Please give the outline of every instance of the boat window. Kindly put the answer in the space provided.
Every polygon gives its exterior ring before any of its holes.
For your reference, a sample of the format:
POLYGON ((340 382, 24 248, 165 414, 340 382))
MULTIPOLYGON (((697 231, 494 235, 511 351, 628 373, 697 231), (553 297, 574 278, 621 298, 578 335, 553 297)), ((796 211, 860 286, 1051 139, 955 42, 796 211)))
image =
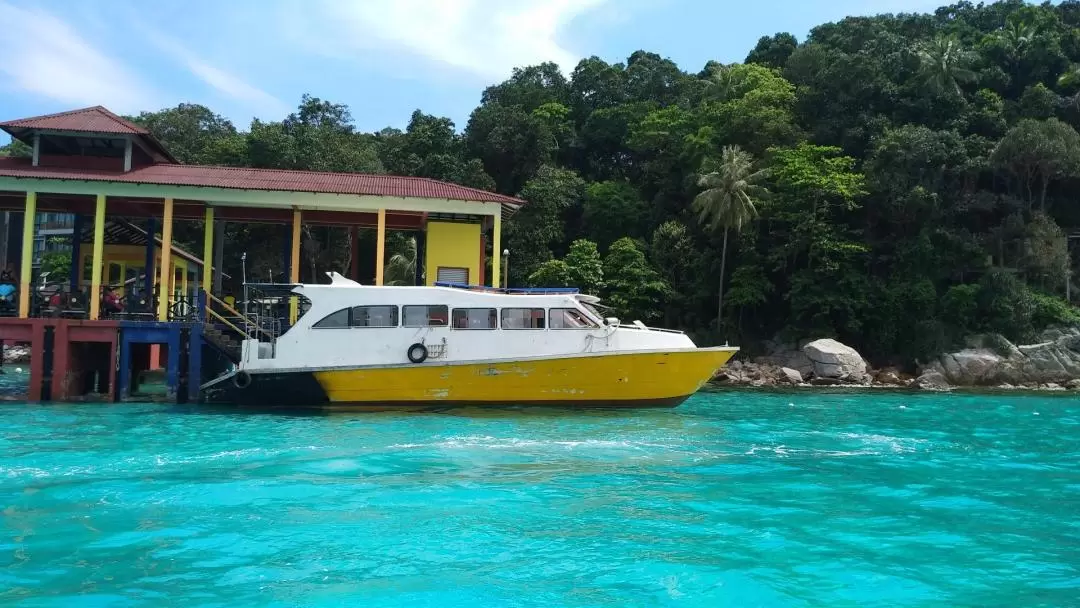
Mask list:
POLYGON ((545 310, 542 308, 505 308, 501 310, 501 321, 503 329, 544 329, 545 325, 545 310))
POLYGON ((314 324, 313 328, 345 328, 349 327, 349 309, 342 309, 327 316, 314 324))
POLYGON ((459 309, 455 308, 453 311, 453 328, 458 329, 497 329, 497 311, 493 308, 477 308, 459 309))
POLYGON ((596 325, 577 309, 569 308, 561 309, 550 309, 549 313, 550 325, 550 329, 578 329, 596 327, 596 325))
POLYGON ((402 307, 403 311, 403 327, 444 327, 448 325, 449 311, 448 306, 442 305, 408 305, 402 307))
POLYGON ((350 327, 397 327, 398 323, 398 306, 380 305, 378 306, 358 306, 352 308, 350 327))

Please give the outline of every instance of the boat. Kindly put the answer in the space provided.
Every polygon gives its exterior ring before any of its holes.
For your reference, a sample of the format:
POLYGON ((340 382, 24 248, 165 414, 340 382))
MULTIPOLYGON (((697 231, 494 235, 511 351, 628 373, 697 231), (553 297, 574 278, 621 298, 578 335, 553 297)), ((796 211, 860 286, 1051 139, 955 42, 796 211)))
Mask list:
MULTIPOLYGON (((277 285, 278 294, 302 303, 303 315, 280 336, 260 328, 243 340, 236 369, 202 386, 204 403, 361 409, 471 406, 640 407, 676 407, 702 388, 738 350, 734 347, 699 348, 684 332, 648 327, 639 321, 627 323, 600 313, 605 308, 598 298, 570 289, 501 289, 441 283, 430 286, 367 286, 330 272, 330 283, 277 285)), ((264 292, 272 291, 271 285, 256 286, 264 292)))

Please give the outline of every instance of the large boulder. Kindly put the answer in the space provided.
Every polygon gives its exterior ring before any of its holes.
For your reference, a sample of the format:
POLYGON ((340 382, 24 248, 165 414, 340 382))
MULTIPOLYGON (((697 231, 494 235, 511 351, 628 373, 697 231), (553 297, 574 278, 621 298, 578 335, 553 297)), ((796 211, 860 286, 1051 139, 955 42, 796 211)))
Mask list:
POLYGON ((950 384, 960 386, 987 386, 1000 384, 1007 381, 1008 374, 1004 368, 1005 358, 987 348, 974 348, 943 355, 939 359, 938 364, 929 368, 942 374, 950 384))
POLYGON ((833 339, 819 339, 806 344, 803 348, 803 352, 812 364, 814 377, 836 379, 849 382, 864 382, 867 378, 867 365, 863 358, 856 350, 833 339))
POLYGON ((940 391, 948 390, 950 386, 945 376, 940 372, 932 370, 928 370, 922 374, 912 382, 912 386, 923 390, 940 391))
POLYGON ((803 380, 801 373, 797 370, 786 367, 782 367, 780 371, 781 376, 786 383, 793 385, 797 385, 802 384, 803 380))
POLYGON ((757 359, 759 363, 782 368, 786 367, 797 371, 804 378, 813 374, 814 369, 813 364, 797 344, 783 342, 776 340, 765 341, 764 346, 768 354, 757 359))
POLYGON ((943 354, 922 367, 922 371, 932 371, 942 374, 953 386, 1042 385, 1053 383, 1065 385, 1072 380, 1080 378, 1080 328, 1056 328, 1044 332, 1037 343, 1017 346, 998 335, 974 336, 968 340, 968 348, 952 353, 943 354))

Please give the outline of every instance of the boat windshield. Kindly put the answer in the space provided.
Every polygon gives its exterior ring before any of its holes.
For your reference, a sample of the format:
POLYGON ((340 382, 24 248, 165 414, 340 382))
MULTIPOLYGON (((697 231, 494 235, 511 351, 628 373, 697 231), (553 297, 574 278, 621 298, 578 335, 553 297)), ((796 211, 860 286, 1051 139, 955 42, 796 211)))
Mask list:
POLYGON ((581 304, 594 318, 602 323, 605 317, 600 313, 595 305, 585 302, 581 302, 581 304))

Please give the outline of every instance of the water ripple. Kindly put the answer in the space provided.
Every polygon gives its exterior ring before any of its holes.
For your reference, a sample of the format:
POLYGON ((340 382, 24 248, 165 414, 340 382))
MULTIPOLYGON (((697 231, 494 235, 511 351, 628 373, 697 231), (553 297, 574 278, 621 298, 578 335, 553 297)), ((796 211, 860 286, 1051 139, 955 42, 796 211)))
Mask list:
POLYGON ((1072 606, 1080 595, 1080 406, 1075 399, 943 395, 765 394, 703 393, 678 410, 633 412, 457 411, 434 414, 279 416, 145 405, 3 406, 0 413, 0 605, 31 606, 649 606, 1072 606))

